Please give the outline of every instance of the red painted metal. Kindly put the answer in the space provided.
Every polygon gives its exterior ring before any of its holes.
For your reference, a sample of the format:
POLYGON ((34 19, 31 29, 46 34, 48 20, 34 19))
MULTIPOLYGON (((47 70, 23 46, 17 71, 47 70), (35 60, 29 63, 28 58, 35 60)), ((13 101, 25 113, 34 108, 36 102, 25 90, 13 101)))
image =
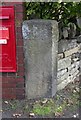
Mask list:
POLYGON ((15 30, 15 18, 14 7, 12 6, 3 6, 5 7, 0 7, 0 51, 1 49, 0 54, 0 63, 3 63, 1 64, 0 65, 0 72, 16 72, 16 45, 15 30))
POLYGON ((0 40, 3 39, 7 39, 8 41, 9 37, 9 29, 5 27, 1 27, 0 30, 0 40))

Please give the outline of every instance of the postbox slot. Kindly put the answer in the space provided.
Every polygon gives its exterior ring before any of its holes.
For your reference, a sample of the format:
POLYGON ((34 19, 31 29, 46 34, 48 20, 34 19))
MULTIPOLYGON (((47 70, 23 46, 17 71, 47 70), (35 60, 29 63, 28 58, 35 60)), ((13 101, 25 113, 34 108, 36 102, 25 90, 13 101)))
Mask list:
POLYGON ((0 16, 0 20, 5 20, 9 19, 9 16, 0 16))

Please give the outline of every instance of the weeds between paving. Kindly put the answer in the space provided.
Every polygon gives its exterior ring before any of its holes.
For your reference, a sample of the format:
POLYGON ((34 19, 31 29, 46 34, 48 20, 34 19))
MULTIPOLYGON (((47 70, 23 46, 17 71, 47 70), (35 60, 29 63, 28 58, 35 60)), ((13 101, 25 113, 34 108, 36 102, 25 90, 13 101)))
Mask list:
POLYGON ((37 100, 32 101, 22 100, 15 100, 7 101, 3 101, 2 110, 1 110, 3 118, 22 118, 35 117, 33 118, 47 117, 51 118, 52 117, 60 117, 58 118, 66 117, 64 118, 71 117, 69 118, 74 117, 79 117, 79 104, 80 106, 79 101, 79 80, 75 80, 75 81, 69 84, 62 90, 57 92, 57 93, 54 98, 50 99, 52 98, 46 99, 48 98, 37 100))

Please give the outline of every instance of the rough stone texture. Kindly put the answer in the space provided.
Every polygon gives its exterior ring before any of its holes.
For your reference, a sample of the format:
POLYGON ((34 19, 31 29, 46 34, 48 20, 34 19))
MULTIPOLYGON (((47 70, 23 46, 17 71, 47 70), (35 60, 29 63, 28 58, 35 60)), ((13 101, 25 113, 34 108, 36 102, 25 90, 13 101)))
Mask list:
POLYGON ((69 72, 70 77, 72 74, 74 77, 74 73, 76 73, 77 69, 77 67, 74 68, 70 71, 69 72))
POLYGON ((65 57, 66 57, 78 52, 79 51, 79 47, 76 47, 74 48, 64 52, 65 57))
POLYGON ((72 63, 74 64, 70 64, 72 65, 68 67, 68 70, 71 71, 75 69, 78 69, 79 67, 79 61, 76 62, 72 63))
POLYGON ((59 53, 61 54, 58 54, 58 60, 62 59, 64 57, 63 53, 59 53))
POLYGON ((67 79, 69 76, 69 72, 64 72, 66 73, 62 75, 56 80, 58 81, 57 84, 59 84, 63 81, 67 79))
POLYGON ((76 47, 77 45, 77 39, 73 39, 67 40, 68 39, 63 39, 59 41, 58 46, 58 53, 61 53, 67 50, 69 50, 76 47))
POLYGON ((77 42, 80 43, 81 43, 81 36, 80 34, 77 38, 77 42))
POLYGON ((77 70, 74 74, 74 76, 68 76, 68 78, 63 81, 59 84, 57 85, 57 89, 58 91, 64 88, 65 88, 65 85, 66 87, 68 83, 73 82, 78 75, 79 71, 77 70))
POLYGON ((67 57, 63 59, 60 59, 58 62, 58 70, 61 70, 66 68, 70 66, 71 64, 71 56, 67 57))
POLYGON ((66 85, 71 82, 75 80, 72 78, 74 77, 70 76, 68 78, 63 81, 59 84, 58 83, 57 90, 61 90, 61 89, 65 88, 66 85))
POLYGON ((81 54, 80 48, 80 44, 77 43, 77 39, 73 39, 69 41, 68 40, 64 40, 60 42, 59 43, 59 49, 60 51, 58 53, 58 65, 57 80, 57 90, 61 90, 62 89, 69 83, 73 81, 74 81, 74 80, 80 73, 79 68, 80 70, 80 52, 81 54))
POLYGON ((77 53, 73 54, 72 57, 73 62, 81 61, 80 60, 80 56, 79 58, 80 55, 78 51, 77 53))
POLYGON ((67 72, 67 69, 63 69, 63 70, 58 71, 57 78, 58 78, 63 75, 67 72))
POLYGON ((58 37, 58 26, 56 21, 44 20, 31 20, 27 21, 24 21, 22 28, 24 41, 25 60, 25 69, 26 87, 26 94, 28 98, 34 98, 45 97, 54 96, 56 92, 56 88, 57 70, 57 61, 58 37))

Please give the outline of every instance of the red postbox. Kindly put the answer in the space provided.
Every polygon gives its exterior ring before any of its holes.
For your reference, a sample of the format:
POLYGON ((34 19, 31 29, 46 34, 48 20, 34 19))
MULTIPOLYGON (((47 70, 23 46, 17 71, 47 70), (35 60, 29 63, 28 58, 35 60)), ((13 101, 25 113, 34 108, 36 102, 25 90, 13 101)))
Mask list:
POLYGON ((3 6, 5 7, 0 7, 0 64, 1 62, 0 67, 0 72, 16 72, 16 45, 15 30, 15 20, 14 7, 12 6, 7 7, 9 6, 3 6))

